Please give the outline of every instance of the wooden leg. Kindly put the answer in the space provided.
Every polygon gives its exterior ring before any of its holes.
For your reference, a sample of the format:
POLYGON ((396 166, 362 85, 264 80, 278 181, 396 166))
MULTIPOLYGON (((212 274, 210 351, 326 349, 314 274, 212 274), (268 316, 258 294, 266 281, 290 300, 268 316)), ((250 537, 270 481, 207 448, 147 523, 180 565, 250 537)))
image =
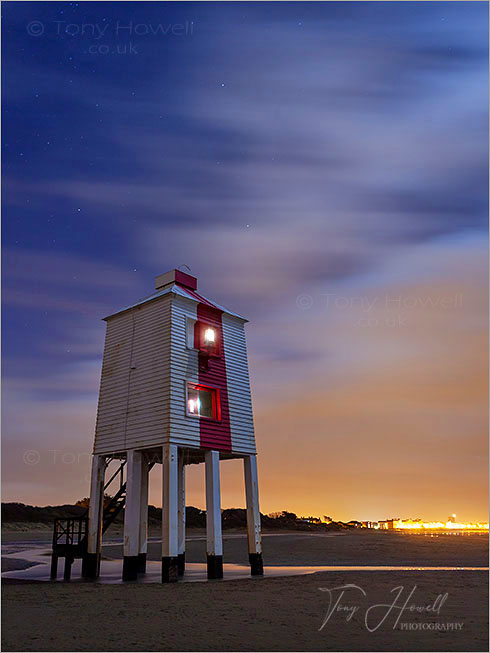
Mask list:
POLYGON ((180 576, 184 575, 185 569, 185 522, 186 518, 185 489, 185 476, 184 453, 184 449, 179 449, 178 456, 178 575, 180 576))
POLYGON ((140 515, 139 538, 138 565, 138 573, 146 573, 147 544, 148 540, 148 494, 149 472, 149 467, 147 459, 143 456, 142 463, 141 490, 140 503, 140 515))
POLYGON ((178 450, 176 445, 170 445, 168 444, 163 446, 163 484, 162 501, 163 505, 162 510, 162 582, 167 583, 172 582, 176 582, 178 578, 178 450))
POLYGON ((104 478, 106 465, 104 456, 94 455, 92 459, 91 485, 90 492, 90 499, 88 523, 87 550, 82 563, 82 576, 85 578, 94 579, 98 577, 99 571, 102 541, 103 493, 104 495, 104 478))
POLYGON ((257 465, 255 454, 244 458, 244 471, 246 495, 247 515, 247 526, 249 557, 251 568, 251 575, 263 575, 262 543, 261 542, 261 529, 258 488, 257 465))
POLYGON ((130 450, 127 454, 127 478, 126 497, 124 521, 124 548, 123 571, 123 581, 129 581, 136 580, 138 571, 138 559, 140 536, 140 520, 141 498, 142 474, 142 467, 143 457, 141 452, 130 450))
POLYGON ((209 579, 223 578, 223 559, 221 509, 219 462, 219 452, 214 450, 205 452, 206 490, 206 513, 207 535, 207 570, 209 579))
POLYGON ((52 555, 51 562, 51 567, 50 576, 51 580, 56 580, 57 578, 58 560, 58 556, 53 553, 52 555))
POLYGON ((64 581, 65 581, 69 582, 71 578, 71 571, 73 560, 72 556, 67 555, 65 556, 64 575, 64 581))

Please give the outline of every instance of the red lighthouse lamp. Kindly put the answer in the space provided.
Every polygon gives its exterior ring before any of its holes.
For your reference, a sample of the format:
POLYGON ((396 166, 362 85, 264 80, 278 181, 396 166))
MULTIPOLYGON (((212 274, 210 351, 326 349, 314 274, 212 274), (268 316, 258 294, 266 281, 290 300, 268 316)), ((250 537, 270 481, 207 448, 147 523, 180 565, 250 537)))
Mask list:
POLYGON ((216 334, 215 330, 211 327, 207 327, 204 331, 204 342, 205 346, 210 347, 214 347, 216 342, 216 334))

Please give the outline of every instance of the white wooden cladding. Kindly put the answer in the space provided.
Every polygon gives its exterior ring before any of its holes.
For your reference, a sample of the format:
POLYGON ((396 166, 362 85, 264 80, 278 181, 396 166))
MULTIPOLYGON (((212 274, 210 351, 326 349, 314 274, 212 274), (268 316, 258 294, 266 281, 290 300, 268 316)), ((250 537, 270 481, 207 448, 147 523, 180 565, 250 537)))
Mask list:
MULTIPOLYGON (((197 319, 197 302, 175 293, 170 292, 150 302, 142 304, 108 319, 99 398, 94 453, 105 454, 152 447, 170 442, 183 447, 200 448, 200 419, 186 415, 185 383, 199 381, 198 351, 188 347, 188 324, 197 319)), ((222 317, 223 329, 223 350, 226 366, 232 449, 233 453, 255 454, 255 443, 244 325, 241 318, 224 313, 222 317)))
POLYGON ((188 322, 197 320, 197 303, 175 294, 172 301, 171 328, 171 346, 170 411, 169 416, 170 422, 169 426, 172 442, 182 446, 200 447, 200 430, 198 418, 188 416, 186 412, 186 382, 199 383, 199 366, 197 350, 188 348, 188 322))
POLYGON ((142 305, 108 320, 100 389, 94 453, 108 453, 136 448, 143 448, 163 443, 168 436, 168 421, 170 397, 170 347, 171 295, 167 294, 153 302, 142 305))
POLYGON ((256 453, 253 418, 246 345, 244 326, 242 321, 225 313, 222 315, 223 333, 223 346, 226 364, 229 410, 230 408, 230 422, 232 450, 245 453, 256 453))

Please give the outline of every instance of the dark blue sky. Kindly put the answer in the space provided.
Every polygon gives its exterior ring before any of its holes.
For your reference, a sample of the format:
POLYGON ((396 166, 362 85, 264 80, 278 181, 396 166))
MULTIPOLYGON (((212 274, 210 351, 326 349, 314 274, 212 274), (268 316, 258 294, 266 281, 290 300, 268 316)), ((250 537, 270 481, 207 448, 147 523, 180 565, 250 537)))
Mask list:
MULTIPOLYGON (((305 405, 316 392, 322 397, 342 388, 344 397, 363 397, 363 389, 388 379, 416 393, 418 379, 436 375, 429 387, 438 389, 449 374, 441 365, 457 351, 472 383, 481 370, 467 349, 487 325, 479 310, 485 307, 488 200, 488 5, 482 2, 277 3, 3 2, 3 203, 4 395, 7 498, 40 503, 85 495, 86 463, 73 467, 52 462, 48 451, 90 452, 104 332, 100 317, 152 291, 154 276, 185 262, 198 277, 201 291, 251 319, 248 333, 258 437, 264 468, 275 478, 277 448, 283 470, 295 470, 292 437, 279 432, 270 405, 299 402, 292 420, 302 430, 305 405), (438 325, 432 308, 406 330, 353 329, 358 298, 384 298, 393 286, 426 300, 467 291, 465 309, 438 325), (42 462, 28 467, 22 462, 25 450, 39 450, 42 462), (344 304, 325 306, 326 295, 345 298, 344 304), (441 334, 450 327, 455 335, 440 348, 441 334), (413 378, 407 369, 420 356, 413 378)), ((405 489, 388 501, 381 491, 364 504, 355 486, 350 497, 333 500, 343 517, 397 510, 405 489)), ((265 508, 320 509, 326 488, 317 469, 314 490, 302 488, 299 501, 265 490, 265 508)), ((475 458, 481 459, 482 406, 461 408, 461 425, 447 456, 456 461, 464 445, 461 434, 475 428, 475 458)), ((338 428, 317 405, 308 449, 330 457, 338 428)), ((394 436, 385 431, 386 417, 380 407, 376 423, 368 426, 370 451, 394 436)), ((448 424, 428 422, 416 396, 417 432, 448 433, 448 424)), ((352 428, 334 447, 342 452, 360 448, 352 428)), ((406 434, 386 455, 391 463, 405 453, 406 434)), ((439 413, 453 426, 459 419, 442 405, 439 413)), ((461 511, 474 504, 481 485, 471 491, 461 511)), ((412 409, 395 404, 401 422, 412 409)), ((356 420, 366 423, 362 407, 356 420)))

